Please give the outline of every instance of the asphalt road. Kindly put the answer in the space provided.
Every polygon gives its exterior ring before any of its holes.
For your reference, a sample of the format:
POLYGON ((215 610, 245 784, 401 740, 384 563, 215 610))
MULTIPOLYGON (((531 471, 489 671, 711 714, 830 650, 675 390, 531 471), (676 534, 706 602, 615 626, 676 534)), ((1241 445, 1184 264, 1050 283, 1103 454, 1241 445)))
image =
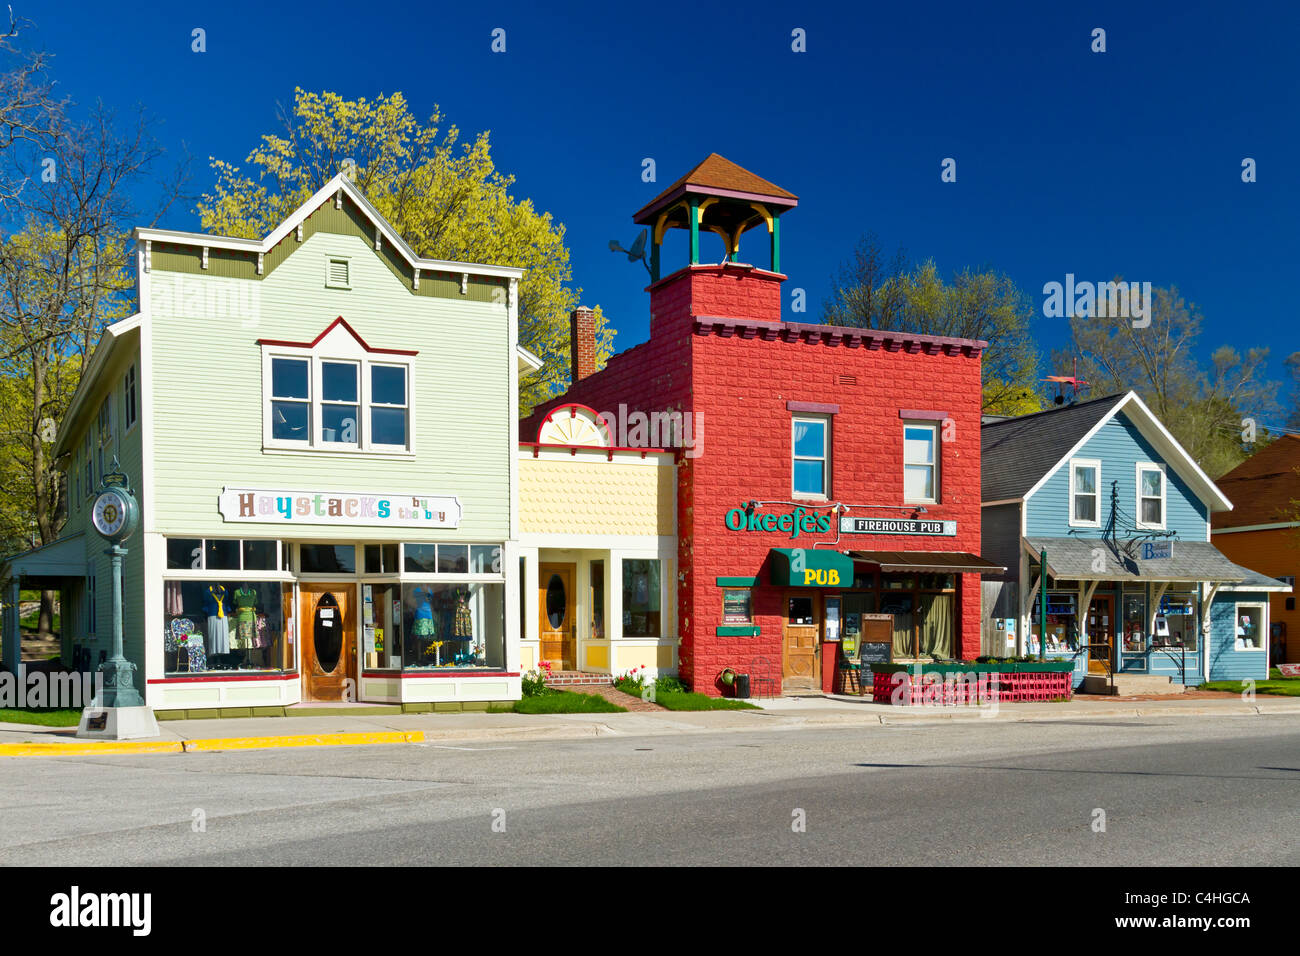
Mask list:
POLYGON ((0 758, 0 864, 120 865, 681 864, 872 864, 1300 865, 1300 716, 940 724, 451 745, 418 745, 120 757, 0 758))

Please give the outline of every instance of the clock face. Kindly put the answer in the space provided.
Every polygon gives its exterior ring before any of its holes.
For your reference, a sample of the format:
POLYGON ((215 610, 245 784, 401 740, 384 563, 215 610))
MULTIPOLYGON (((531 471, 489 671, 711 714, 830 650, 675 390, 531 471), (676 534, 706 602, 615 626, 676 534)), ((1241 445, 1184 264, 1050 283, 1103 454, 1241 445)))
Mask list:
POLYGON ((92 514, 92 520, 97 530, 106 537, 114 537, 120 533, 127 519, 127 511, 126 504, 115 491, 106 491, 97 497, 94 503, 92 514))

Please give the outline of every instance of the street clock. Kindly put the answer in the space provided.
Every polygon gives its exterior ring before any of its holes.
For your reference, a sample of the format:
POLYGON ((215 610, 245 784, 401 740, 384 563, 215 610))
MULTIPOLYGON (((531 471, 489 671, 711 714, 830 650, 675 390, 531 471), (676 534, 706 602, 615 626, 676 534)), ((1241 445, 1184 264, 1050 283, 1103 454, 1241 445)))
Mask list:
POLYGON ((105 489, 95 498, 92 508, 92 524, 101 536, 113 543, 121 543, 130 537, 138 525, 139 512, 136 500, 125 487, 110 487, 105 489))

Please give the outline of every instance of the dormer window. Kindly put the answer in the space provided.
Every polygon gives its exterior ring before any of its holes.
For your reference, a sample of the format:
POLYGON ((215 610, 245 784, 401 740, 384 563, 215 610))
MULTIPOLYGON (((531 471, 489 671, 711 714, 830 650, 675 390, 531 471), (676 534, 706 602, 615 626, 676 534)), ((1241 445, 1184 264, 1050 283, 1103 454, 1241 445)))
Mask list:
POLYGON ((371 348, 340 318, 312 343, 261 340, 265 396, 263 445, 266 449, 407 454, 413 449, 412 376, 414 352, 371 348))

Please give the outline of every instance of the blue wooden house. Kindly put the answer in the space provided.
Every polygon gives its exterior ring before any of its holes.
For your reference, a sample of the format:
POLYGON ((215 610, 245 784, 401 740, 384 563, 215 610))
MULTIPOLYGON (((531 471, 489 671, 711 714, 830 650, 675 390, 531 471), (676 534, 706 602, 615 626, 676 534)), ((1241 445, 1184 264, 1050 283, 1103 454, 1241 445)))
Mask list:
POLYGON ((1232 562, 1210 544, 1210 514, 1232 509, 1232 504, 1133 391, 1129 392, 1009 419, 987 418, 982 427, 982 555, 1008 569, 1004 576, 985 575, 982 634, 985 654, 1038 653, 1045 640, 1047 657, 1074 659, 1077 685, 1115 683, 1120 693, 1168 691, 1170 684, 1196 685, 1208 680, 1265 679, 1268 673, 1269 592, 1290 591, 1290 586, 1232 562))

